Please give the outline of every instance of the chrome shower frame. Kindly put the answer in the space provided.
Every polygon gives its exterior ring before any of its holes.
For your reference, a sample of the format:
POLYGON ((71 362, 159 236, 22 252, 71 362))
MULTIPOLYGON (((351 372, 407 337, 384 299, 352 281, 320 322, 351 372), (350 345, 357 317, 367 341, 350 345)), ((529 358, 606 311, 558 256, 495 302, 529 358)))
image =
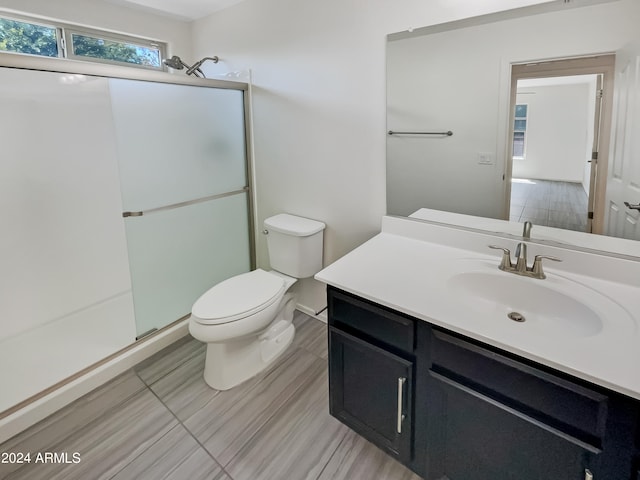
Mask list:
MULTIPOLYGON (((250 94, 250 85, 244 82, 209 79, 183 75, 176 75, 165 72, 115 65, 77 61, 58 58, 39 57, 10 53, 0 52, 0 68, 9 68, 60 73, 75 76, 89 75, 99 77, 124 79, 207 88, 229 89, 241 91, 243 95, 244 111, 247 190, 250 269, 254 270, 256 266, 257 220, 252 145, 250 94)), ((0 425, 8 431, 18 432, 51 414, 59 408, 59 398, 49 403, 42 400, 58 394, 59 390, 73 382, 80 383, 82 378, 109 362, 113 362, 128 352, 140 348, 152 339, 161 338, 165 335, 171 335, 179 323, 186 321, 186 316, 174 322, 118 351, 98 362, 8 409, 0 412, 0 425), (22 416, 22 412, 33 405, 37 405, 22 416)), ((86 393, 84 385, 74 388, 72 393, 66 392, 64 402, 68 403, 86 393)), ((0 442, 6 440, 0 432, 0 442)))

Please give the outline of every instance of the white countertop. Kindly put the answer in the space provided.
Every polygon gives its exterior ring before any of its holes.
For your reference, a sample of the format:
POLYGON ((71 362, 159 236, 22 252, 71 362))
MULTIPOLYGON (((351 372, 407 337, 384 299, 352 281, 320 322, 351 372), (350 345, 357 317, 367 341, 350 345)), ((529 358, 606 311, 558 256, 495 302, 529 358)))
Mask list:
MULTIPOLYGON (((531 231, 531 237, 533 241, 551 242, 620 254, 640 258, 640 242, 626 239, 555 228, 534 224, 531 231)), ((518 236, 522 235, 523 223, 435 210, 422 208, 408 216, 412 218, 457 226, 462 225, 469 228, 504 234, 518 236)))
POLYGON ((530 263, 535 254, 548 254, 563 258, 562 264, 545 264, 546 280, 529 279, 497 270, 501 252, 487 249, 487 244, 498 244, 515 250, 515 242, 491 235, 464 231, 449 227, 385 216, 381 233, 318 273, 315 279, 425 321, 486 343, 640 400, 640 326, 637 319, 640 314, 640 262, 541 245, 529 245, 530 263), (586 330, 576 335, 574 329, 561 323, 535 322, 516 323, 501 315, 489 315, 449 282, 452 272, 467 272, 476 270, 492 275, 512 276, 515 282, 534 282, 533 289, 539 286, 562 291, 568 285, 577 285, 585 292, 591 292, 589 301, 602 320, 602 328, 586 330))

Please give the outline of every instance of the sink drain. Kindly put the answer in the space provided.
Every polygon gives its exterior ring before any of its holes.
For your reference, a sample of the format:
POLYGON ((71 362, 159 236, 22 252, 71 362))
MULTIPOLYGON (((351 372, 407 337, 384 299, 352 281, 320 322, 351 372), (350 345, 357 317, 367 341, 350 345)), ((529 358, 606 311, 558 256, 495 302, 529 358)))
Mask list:
POLYGON ((517 312, 511 312, 507 314, 507 317, 511 320, 518 322, 525 322, 525 317, 521 314, 517 312))

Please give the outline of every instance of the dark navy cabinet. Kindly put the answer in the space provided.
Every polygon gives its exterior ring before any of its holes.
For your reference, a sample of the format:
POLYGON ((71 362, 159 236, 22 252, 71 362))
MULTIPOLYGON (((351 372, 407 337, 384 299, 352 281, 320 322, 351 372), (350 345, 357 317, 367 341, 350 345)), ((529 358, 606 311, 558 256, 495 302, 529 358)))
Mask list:
POLYGON ((426 479, 480 480, 640 480, 640 402, 503 351, 392 310, 329 286, 328 291, 329 325, 329 377, 331 414, 426 479))
POLYGON ((403 463, 409 464, 413 461, 414 389, 415 361, 414 347, 416 323, 414 319, 393 312, 332 289, 329 300, 330 317, 329 340, 330 413, 335 417, 403 463))
POLYGON ((414 364, 410 361, 336 330, 332 330, 330 334, 332 366, 331 371, 332 386, 331 393, 331 413, 359 433, 403 462, 410 462, 411 452, 413 397, 413 374, 414 364))

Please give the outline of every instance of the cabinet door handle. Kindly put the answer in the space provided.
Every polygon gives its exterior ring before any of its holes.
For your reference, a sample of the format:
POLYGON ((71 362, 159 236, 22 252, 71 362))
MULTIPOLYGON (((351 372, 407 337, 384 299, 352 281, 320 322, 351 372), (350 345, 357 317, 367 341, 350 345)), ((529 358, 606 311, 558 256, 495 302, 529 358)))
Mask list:
POLYGON ((585 475, 584 479, 587 480, 593 480, 594 478, 593 474, 592 473, 589 469, 585 469, 585 475))
POLYGON ((400 434, 402 433, 402 423, 405 417, 403 413, 403 406, 404 402, 403 398, 404 392, 404 385, 406 381, 406 377, 398 377, 397 398, 397 433, 400 434))

